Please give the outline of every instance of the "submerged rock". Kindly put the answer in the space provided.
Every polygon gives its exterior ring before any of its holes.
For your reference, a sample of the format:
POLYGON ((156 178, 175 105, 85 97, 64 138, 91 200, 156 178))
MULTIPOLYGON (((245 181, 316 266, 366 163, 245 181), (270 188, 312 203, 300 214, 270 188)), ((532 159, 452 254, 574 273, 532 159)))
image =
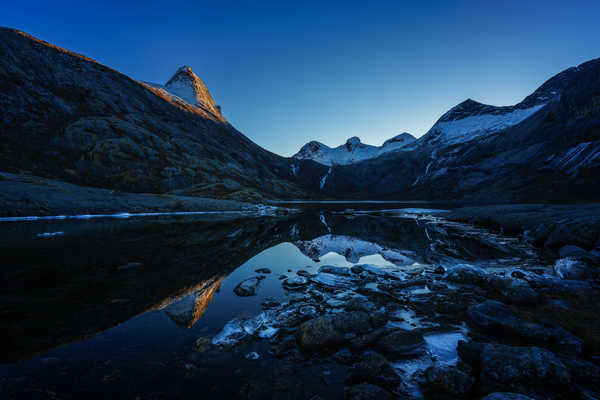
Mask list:
POLYGON ((254 277, 245 280, 239 283, 234 289, 235 294, 242 297, 253 296, 255 295, 261 280, 263 280, 258 277, 254 277))
POLYGON ((355 312, 342 312, 321 316, 302 323, 298 329, 296 337, 298 344, 302 350, 310 352, 317 351, 329 346, 342 344, 348 338, 348 334, 354 335, 368 332, 371 328, 370 319, 368 313, 353 311, 355 312))
POLYGON ((270 274, 271 272, 272 271, 268 268, 260 268, 255 270, 256 273, 266 274, 270 274))

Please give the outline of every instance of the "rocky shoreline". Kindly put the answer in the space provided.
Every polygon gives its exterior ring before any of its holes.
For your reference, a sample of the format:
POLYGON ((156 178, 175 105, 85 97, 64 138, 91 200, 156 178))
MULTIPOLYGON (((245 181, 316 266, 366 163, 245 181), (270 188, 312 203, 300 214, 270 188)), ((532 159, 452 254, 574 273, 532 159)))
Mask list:
MULTIPOLYGON (((289 293, 285 300, 273 299, 263 302, 263 312, 253 317, 230 320, 218 335, 211 338, 199 338, 195 345, 201 353, 236 351, 258 341, 268 343, 267 353, 247 353, 246 358, 272 357, 290 363, 307 363, 314 366, 334 364, 343 370, 343 397, 347 399, 518 399, 552 399, 595 398, 600 392, 600 329, 596 308, 600 295, 597 277, 600 265, 598 254, 572 245, 557 250, 558 258, 552 268, 515 266, 501 271, 490 271, 471 264, 429 265, 411 269, 357 264, 352 267, 321 266, 318 271, 302 270, 280 277, 282 287, 289 293), (584 268, 587 274, 578 274, 580 268, 584 268)), ((238 296, 254 296, 270 270, 266 269, 237 285, 235 292, 238 296)))
POLYGON ((89 214, 108 214, 124 212, 136 213, 151 212, 188 212, 211 211, 243 211, 257 209, 257 205, 238 201, 173 195, 169 194, 141 194, 81 186, 65 182, 28 175, 18 174, 0 173, 0 217, 41 216, 89 214))

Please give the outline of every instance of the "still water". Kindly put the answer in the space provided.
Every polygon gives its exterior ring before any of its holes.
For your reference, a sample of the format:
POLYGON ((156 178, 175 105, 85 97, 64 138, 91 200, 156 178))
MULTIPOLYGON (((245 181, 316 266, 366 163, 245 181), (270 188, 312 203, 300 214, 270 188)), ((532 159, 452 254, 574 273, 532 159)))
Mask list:
MULTIPOLYGON (((142 398, 310 398, 316 395, 326 398, 339 398, 348 366, 328 355, 310 358, 297 351, 280 352, 280 341, 294 334, 295 324, 281 322, 284 315, 307 318, 341 309, 349 299, 377 289, 378 276, 408 279, 441 265, 448 266, 466 262, 497 271, 518 265, 522 268, 543 268, 544 263, 528 244, 479 229, 443 220, 444 206, 389 203, 286 204, 297 211, 282 216, 212 215, 152 215, 141 217, 0 222, 2 265, 0 313, 3 335, 0 346, 0 395, 4 398, 142 398), (235 289, 242 281, 255 278, 254 294, 242 297, 235 289), (371 283, 359 284, 352 273, 361 271, 361 276, 374 276, 371 283), (324 266, 343 267, 353 272, 322 273, 324 266), (301 283, 300 291, 284 287, 295 280, 301 283)), ((407 306, 394 311, 397 318, 387 324, 408 329, 439 329, 426 335, 430 356, 450 362, 455 359, 456 342, 467 334, 462 320, 438 321, 407 306)), ((404 296, 426 304, 435 291, 425 284, 408 287, 404 296)), ((409 375, 430 361, 414 358, 396 366, 409 375)))

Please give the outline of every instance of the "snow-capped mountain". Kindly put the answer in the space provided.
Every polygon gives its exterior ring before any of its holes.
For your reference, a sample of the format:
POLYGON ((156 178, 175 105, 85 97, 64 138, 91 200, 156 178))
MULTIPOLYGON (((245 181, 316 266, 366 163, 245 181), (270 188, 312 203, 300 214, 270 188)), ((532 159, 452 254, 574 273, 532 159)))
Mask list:
POLYGON ((419 144, 438 145, 449 145, 466 142, 478 138, 482 138, 494 133, 502 131, 518 124, 538 111, 551 101, 558 98, 577 69, 573 67, 558 74, 547 81, 533 93, 517 104, 512 106, 496 106, 484 104, 468 99, 457 105, 444 114, 423 137, 418 140, 419 144))
POLYGON ((355 165, 333 166, 320 190, 327 195, 350 198, 354 196, 365 198, 465 199, 469 201, 562 201, 600 198, 600 186, 597 179, 600 173, 600 59, 595 59, 564 71, 552 77, 529 96, 515 106, 497 107, 467 100, 445 113, 427 134, 408 147, 408 151, 391 152, 355 165))
POLYGON ((408 133, 402 133, 384 142, 383 146, 375 146, 362 143, 359 137, 350 137, 345 144, 334 148, 329 147, 322 143, 316 141, 312 141, 303 146, 298 153, 293 156, 293 158, 300 159, 309 159, 328 166, 341 165, 346 165, 377 157, 383 154, 394 151, 404 149, 408 149, 408 145, 412 143, 417 139, 408 133))
POLYGON ((193 106, 201 108, 218 117, 222 116, 220 106, 216 105, 206 85, 192 70, 190 66, 182 66, 176 72, 168 81, 165 85, 149 82, 143 82, 149 85, 165 92, 168 96, 185 102, 193 106))

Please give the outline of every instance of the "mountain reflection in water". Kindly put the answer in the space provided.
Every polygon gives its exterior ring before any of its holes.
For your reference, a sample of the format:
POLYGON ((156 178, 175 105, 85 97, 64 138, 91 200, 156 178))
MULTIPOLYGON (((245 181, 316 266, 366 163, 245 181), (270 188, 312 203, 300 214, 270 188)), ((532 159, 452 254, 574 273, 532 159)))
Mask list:
MULTIPOLYGON (((536 254, 525 244, 484 231, 445 221, 434 214, 420 219, 400 212, 380 215, 343 212, 334 208, 310 209, 280 217, 186 216, 165 216, 149 219, 74 221, 40 221, 1 226, 3 263, 2 275, 1 310, 5 339, 1 341, 1 371, 4 376, 32 375, 39 382, 61 380, 46 370, 45 365, 55 358, 70 365, 64 367, 68 373, 78 373, 83 364, 91 372, 106 358, 117 364, 113 369, 152 376, 139 365, 168 364, 173 355, 184 352, 200 337, 214 337, 231 319, 257 315, 267 299, 282 299, 289 295, 282 287, 283 275, 290 278, 303 269, 315 274, 322 265, 347 267, 362 264, 411 270, 439 263, 474 262, 492 268, 502 268, 504 262, 518 260, 521 267, 538 262, 536 254), (267 267, 255 296, 238 297, 233 290, 242 280, 260 275, 255 270, 267 267), (65 232, 60 235, 39 236, 44 232, 65 232)), ((77 394, 88 393, 107 379, 91 373, 77 394)))

